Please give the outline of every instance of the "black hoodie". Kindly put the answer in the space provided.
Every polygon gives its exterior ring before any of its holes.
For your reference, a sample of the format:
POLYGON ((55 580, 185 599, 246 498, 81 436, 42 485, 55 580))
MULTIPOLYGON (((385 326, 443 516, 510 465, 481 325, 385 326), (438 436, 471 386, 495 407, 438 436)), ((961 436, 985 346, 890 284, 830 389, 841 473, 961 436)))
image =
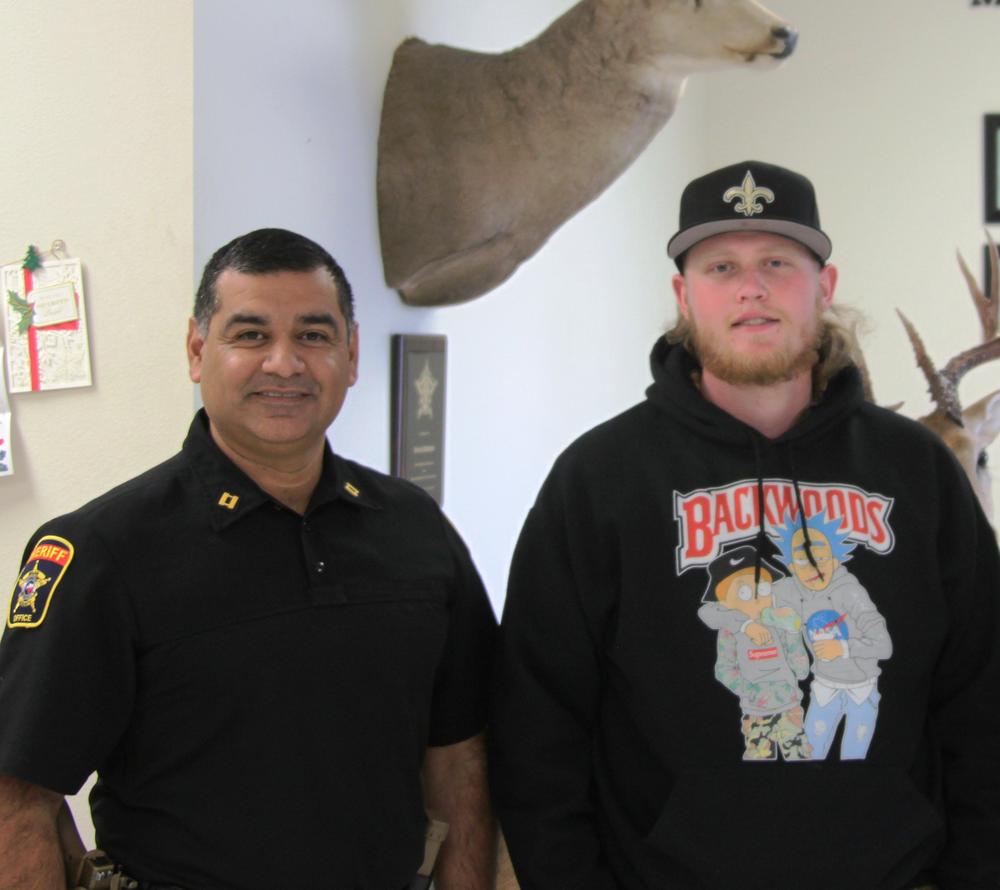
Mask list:
POLYGON ((698 366, 686 350, 658 341, 651 358, 654 380, 645 401, 582 436, 559 457, 525 523, 512 561, 490 735, 494 796, 522 890, 899 890, 933 880, 944 890, 1000 888, 1000 569, 995 538, 956 460, 933 434, 911 421, 865 402, 857 369, 844 369, 791 431, 771 441, 703 399, 691 379, 698 366), (747 553, 755 553, 752 584, 740 572, 747 553))

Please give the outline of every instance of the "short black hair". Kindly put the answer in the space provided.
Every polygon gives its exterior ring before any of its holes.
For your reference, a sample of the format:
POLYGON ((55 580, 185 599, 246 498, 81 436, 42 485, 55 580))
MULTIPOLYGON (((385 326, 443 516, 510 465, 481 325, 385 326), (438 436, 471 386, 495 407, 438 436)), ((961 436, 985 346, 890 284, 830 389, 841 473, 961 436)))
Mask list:
POLYGON ((336 285, 339 307, 346 323, 348 339, 355 326, 352 288, 340 266, 330 253, 309 238, 284 229, 266 228, 256 230, 237 237, 216 251, 205 266, 195 297, 193 314, 200 330, 206 333, 211 317, 218 309, 218 300, 215 288, 217 280, 224 270, 231 269, 242 274, 259 275, 284 271, 307 272, 324 267, 331 275, 336 285))

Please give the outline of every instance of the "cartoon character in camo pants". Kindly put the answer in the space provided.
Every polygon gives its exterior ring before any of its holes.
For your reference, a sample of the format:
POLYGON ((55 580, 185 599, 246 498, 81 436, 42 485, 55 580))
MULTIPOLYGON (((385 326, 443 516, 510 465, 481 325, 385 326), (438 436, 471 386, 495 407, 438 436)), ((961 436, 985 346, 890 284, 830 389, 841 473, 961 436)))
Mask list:
POLYGON ((809 674, 809 658, 800 634, 801 622, 793 609, 774 609, 771 593, 771 582, 785 576, 783 572, 762 558, 758 585, 754 583, 757 548, 752 545, 743 545, 722 554, 708 566, 709 582, 698 615, 707 626, 718 631, 715 677, 739 698, 742 711, 742 730, 744 738, 744 760, 776 760, 779 753, 785 761, 811 759, 812 750, 804 729, 802 694, 798 681, 809 674))

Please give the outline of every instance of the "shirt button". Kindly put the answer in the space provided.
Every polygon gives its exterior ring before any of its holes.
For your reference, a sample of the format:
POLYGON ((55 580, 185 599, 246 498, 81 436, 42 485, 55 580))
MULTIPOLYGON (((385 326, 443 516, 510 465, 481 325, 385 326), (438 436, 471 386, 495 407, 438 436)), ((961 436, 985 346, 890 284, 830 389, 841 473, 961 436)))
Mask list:
POLYGON ((305 532, 310 532, 312 531, 312 527, 310 523, 309 522, 304 520, 303 523, 302 527, 305 532))
POLYGON ((315 566, 316 573, 323 573, 325 570, 325 562, 321 561, 318 561, 315 566))

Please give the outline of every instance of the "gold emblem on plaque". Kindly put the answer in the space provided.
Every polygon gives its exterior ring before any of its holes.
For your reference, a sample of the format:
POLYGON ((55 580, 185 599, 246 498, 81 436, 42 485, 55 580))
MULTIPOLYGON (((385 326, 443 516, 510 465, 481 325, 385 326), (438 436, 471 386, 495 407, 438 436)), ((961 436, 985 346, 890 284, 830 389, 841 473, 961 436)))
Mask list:
POLYGON ((427 417, 434 418, 432 402, 434 394, 439 385, 439 381, 434 376, 429 366, 429 361, 425 361, 423 369, 414 381, 414 387, 418 396, 417 418, 427 417))

